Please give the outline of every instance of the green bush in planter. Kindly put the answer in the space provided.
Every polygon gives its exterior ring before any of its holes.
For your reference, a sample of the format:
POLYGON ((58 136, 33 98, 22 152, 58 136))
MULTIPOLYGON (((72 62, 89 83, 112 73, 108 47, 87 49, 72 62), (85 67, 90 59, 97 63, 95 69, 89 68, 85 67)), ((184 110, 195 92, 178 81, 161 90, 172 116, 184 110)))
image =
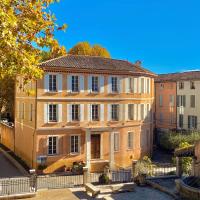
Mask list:
POLYGON ((109 184, 109 177, 105 174, 104 173, 100 175, 99 178, 99 183, 102 184, 109 184))

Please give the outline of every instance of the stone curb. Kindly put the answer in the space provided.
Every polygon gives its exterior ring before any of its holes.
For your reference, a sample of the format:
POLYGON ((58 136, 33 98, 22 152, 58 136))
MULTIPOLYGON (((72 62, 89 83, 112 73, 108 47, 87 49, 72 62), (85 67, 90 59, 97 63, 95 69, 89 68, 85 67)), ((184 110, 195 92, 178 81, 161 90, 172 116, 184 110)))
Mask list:
POLYGON ((175 199, 178 200, 179 198, 179 197, 165 187, 162 186, 157 183, 153 182, 149 180, 146 180, 146 183, 152 187, 161 191, 162 192, 163 192, 171 196, 175 199))
POLYGON ((7 159, 13 164, 15 165, 15 166, 23 175, 28 176, 29 174, 15 159, 8 153, 0 147, 0 152, 2 152, 7 159))
POLYGON ((10 200, 14 199, 18 199, 29 198, 37 196, 36 195, 35 191, 34 193, 30 193, 18 194, 3 196, 0 196, 0 199, 7 200, 12 199, 10 200))

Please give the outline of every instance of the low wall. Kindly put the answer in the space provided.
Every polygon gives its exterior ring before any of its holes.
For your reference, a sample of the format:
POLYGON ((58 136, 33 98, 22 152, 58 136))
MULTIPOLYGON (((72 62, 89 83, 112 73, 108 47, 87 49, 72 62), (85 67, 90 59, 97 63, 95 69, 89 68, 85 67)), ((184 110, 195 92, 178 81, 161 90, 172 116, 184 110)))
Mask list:
POLYGON ((14 152, 14 127, 12 127, 6 124, 7 123, 2 123, 1 121, 0 126, 0 143, 1 143, 8 148, 14 152))

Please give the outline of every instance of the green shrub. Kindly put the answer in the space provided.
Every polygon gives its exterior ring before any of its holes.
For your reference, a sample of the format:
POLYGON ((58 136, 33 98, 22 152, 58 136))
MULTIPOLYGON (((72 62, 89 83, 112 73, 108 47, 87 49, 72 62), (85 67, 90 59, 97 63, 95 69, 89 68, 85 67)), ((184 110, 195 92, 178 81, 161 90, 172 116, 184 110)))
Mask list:
POLYGON ((42 170, 46 169, 47 166, 45 165, 39 164, 37 168, 38 170, 42 170))
POLYGON ((200 134, 199 132, 185 133, 177 133, 173 132, 175 133, 163 133, 160 138, 160 146, 165 149, 171 151, 172 151, 177 148, 179 148, 180 144, 186 142, 191 145, 193 145, 195 142, 196 141, 200 140, 200 134))
POLYGON ((100 175, 99 178, 99 183, 102 184, 109 184, 109 177, 105 174, 104 173, 100 175))

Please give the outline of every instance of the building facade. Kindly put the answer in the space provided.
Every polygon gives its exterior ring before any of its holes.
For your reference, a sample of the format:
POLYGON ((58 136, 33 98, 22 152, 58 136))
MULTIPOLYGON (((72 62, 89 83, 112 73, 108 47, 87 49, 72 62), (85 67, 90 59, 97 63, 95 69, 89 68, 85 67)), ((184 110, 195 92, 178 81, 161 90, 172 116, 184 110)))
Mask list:
POLYGON ((40 66, 44 71, 44 78, 23 86, 21 77, 16 85, 15 136, 15 152, 31 167, 37 168, 38 165, 47 165, 46 172, 53 172, 63 167, 70 168, 74 162, 84 162, 91 171, 97 171, 102 170, 105 165, 109 165, 111 169, 124 168, 131 166, 132 160, 136 160, 140 158, 144 155, 150 155, 152 151, 153 129, 152 117, 154 102, 154 74, 140 66, 138 62, 136 64, 132 64, 126 61, 96 57, 66 55, 68 56, 61 57, 44 62, 40 66))
POLYGON ((200 105, 198 102, 200 99, 200 71, 193 71, 189 72, 159 75, 155 82, 156 94, 156 128, 163 128, 167 130, 175 128, 179 130, 199 130, 200 128, 199 122, 200 116, 200 105), (169 116, 173 116, 174 121, 173 125, 170 123, 172 118, 169 121, 169 116), (172 110, 170 105, 174 105, 172 110))

